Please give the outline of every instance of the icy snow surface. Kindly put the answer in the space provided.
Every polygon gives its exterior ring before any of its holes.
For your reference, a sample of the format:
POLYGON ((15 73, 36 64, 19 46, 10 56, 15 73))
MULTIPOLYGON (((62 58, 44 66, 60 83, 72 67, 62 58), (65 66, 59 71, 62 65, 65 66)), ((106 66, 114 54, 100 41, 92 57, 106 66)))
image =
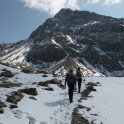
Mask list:
POLYGON ((84 100, 83 103, 84 106, 91 108, 91 111, 87 112, 89 111, 84 110, 80 110, 80 113, 89 120, 94 120, 95 124, 100 124, 102 122, 104 124, 123 124, 124 122, 124 89, 124 78, 110 77, 90 77, 92 78, 87 78, 87 81, 101 82, 101 86, 99 86, 95 87, 97 91, 98 92, 93 92, 89 95, 94 97, 87 98, 89 99, 88 100, 84 100), (95 115, 96 113, 96 117, 95 115))

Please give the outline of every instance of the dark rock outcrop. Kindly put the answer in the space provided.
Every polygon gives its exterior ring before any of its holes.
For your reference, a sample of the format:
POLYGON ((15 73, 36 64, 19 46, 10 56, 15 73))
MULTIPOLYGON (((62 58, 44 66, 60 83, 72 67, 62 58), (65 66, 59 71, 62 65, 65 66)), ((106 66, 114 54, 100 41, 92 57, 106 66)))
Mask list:
POLYGON ((11 109, 18 108, 17 104, 11 104, 9 108, 11 109))
POLYGON ((28 94, 29 95, 35 95, 33 96, 38 95, 36 88, 27 88, 25 89, 20 89, 19 92, 28 94))
POLYGON ((25 96, 20 92, 15 92, 17 91, 14 92, 10 95, 8 95, 6 101, 12 103, 13 104, 17 104, 20 100, 21 102, 21 99, 25 96))
POLYGON ((22 72, 27 73, 33 73, 34 72, 33 68, 29 67, 27 67, 23 68, 25 67, 21 68, 22 72))
POLYGON ((54 91, 54 89, 50 87, 46 87, 48 88, 43 88, 44 90, 53 91, 54 91))
POLYGON ((21 87, 22 84, 20 83, 15 83, 3 81, 1 82, 0 83, 0 87, 3 88, 18 87, 21 87))
POLYGON ((34 46, 29 52, 27 56, 27 61, 30 62, 34 63, 35 64, 43 64, 43 62, 51 62, 58 61, 64 58, 66 55, 65 51, 63 50, 61 46, 57 45, 57 44, 52 42, 51 39, 48 39, 48 41, 44 41, 44 44, 38 45, 39 44, 34 45, 34 46))
POLYGON ((54 84, 61 85, 61 80, 58 80, 58 78, 53 78, 52 80, 48 80, 39 82, 38 85, 48 87, 49 84, 54 84))
POLYGON ((58 80, 58 78, 52 78, 54 79, 50 80, 50 84, 61 84, 61 80, 58 80))
POLYGON ((6 104, 0 100, 0 113, 4 113, 4 107, 6 107, 6 104))
POLYGON ((48 87, 48 86, 50 83, 50 81, 48 80, 46 81, 40 81, 38 84, 38 85, 48 87))
POLYGON ((90 122, 80 114, 78 112, 78 108, 75 108, 72 115, 72 119, 71 124, 90 124, 90 122))
MULTIPOLYGON (((74 110, 72 114, 72 119, 71 124, 76 124, 74 123, 79 124, 95 124, 93 119, 91 122, 88 120, 89 119, 83 116, 83 115, 79 113, 79 109, 86 109, 86 111, 90 111, 92 109, 81 105, 78 105, 74 110)), ((98 86, 100 86, 100 83, 98 82, 94 83, 92 82, 88 82, 88 84, 87 84, 85 89, 81 94, 81 98, 77 101, 80 102, 83 100, 88 98, 86 97, 89 97, 89 95, 92 91, 96 91, 97 90, 93 87, 98 86)), ((95 116, 98 114, 93 114, 91 115, 95 116)))
MULTIPOLYGON (((54 37, 55 41, 61 45, 64 50, 68 53, 70 57, 73 57, 84 58, 94 67, 99 69, 99 71, 106 75, 107 73, 106 71, 110 72, 122 70, 124 69, 122 65, 121 65, 119 61, 123 63, 124 59, 123 49, 124 31, 124 19, 118 19, 107 16, 99 15, 98 14, 86 11, 73 11, 69 9, 62 9, 52 19, 49 19, 34 32, 31 34, 30 38, 32 38, 36 39, 37 44, 38 42, 43 43, 44 39, 46 39, 49 34, 50 38, 54 37), (39 41, 42 40, 42 42, 39 41), (45 36, 44 34, 45 31, 45 36), (38 38, 35 37, 37 36, 38 38)), ((50 60, 49 61, 53 60, 49 56, 50 60)))
POLYGON ((37 100, 34 96, 30 96, 29 98, 35 100, 37 100))
POLYGON ((1 76, 8 77, 8 78, 13 77, 13 73, 12 72, 8 70, 3 70, 5 71, 1 72, 1 76))

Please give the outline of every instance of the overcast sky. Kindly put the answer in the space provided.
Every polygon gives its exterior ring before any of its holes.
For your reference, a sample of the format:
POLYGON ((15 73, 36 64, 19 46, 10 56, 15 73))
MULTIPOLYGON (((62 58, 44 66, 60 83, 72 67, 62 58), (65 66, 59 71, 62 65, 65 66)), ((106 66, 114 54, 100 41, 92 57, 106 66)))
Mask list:
POLYGON ((98 13, 98 14, 107 15, 120 18, 124 18, 124 0, 0 0, 0 41, 7 42, 15 42, 28 38, 31 33, 48 18, 51 17, 52 17, 62 8, 70 8, 74 10, 76 9, 81 10, 86 10, 98 13))

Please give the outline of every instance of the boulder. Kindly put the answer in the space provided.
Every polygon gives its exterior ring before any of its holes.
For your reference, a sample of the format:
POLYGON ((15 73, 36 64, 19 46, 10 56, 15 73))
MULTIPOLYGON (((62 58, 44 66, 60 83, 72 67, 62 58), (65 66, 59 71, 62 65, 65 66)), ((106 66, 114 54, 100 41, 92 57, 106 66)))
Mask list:
POLYGON ((88 86, 98 86, 98 84, 97 83, 89 82, 85 85, 88 86))
POLYGON ((4 109, 0 109, 0 113, 4 113, 4 109))
POLYGON ((35 100, 37 100, 35 97, 31 96, 28 98, 35 100))
POLYGON ((16 108, 18 108, 17 104, 11 104, 9 108, 11 109, 16 108))
POLYGON ((53 78, 52 80, 42 81, 38 83, 38 85, 43 86, 49 87, 47 86, 50 84, 55 84, 60 85, 61 84, 61 80, 58 80, 58 78, 53 78))
POLYGON ((27 73, 33 73, 35 71, 31 68, 29 67, 25 68, 27 67, 24 68, 23 66, 22 71, 22 72, 27 73))
POLYGON ((54 79, 50 80, 50 83, 53 84, 61 84, 61 81, 57 79, 59 78, 52 78, 54 79))
POLYGON ((2 71, 6 71, 8 69, 4 68, 3 67, 2 71))
POLYGON ((0 113, 3 113, 4 111, 4 109, 2 108, 6 107, 6 104, 4 102, 0 101, 0 113))
POLYGON ((62 83, 58 85, 61 89, 65 89, 65 87, 62 83))
POLYGON ((45 88, 42 89, 45 89, 43 90, 54 91, 53 88, 49 87, 45 88))
POLYGON ((88 97, 89 95, 92 91, 96 91, 96 89, 94 89, 94 83, 92 83, 90 82, 87 86, 85 90, 81 93, 82 99, 84 97, 88 97))
POLYGON ((6 88, 15 87, 21 87, 22 84, 20 83, 14 83, 3 81, 5 82, 0 82, 0 87, 6 88))
POLYGON ((50 81, 48 80, 46 81, 42 81, 38 83, 38 85, 47 87, 48 85, 49 83, 50 85, 50 81))
POLYGON ((11 71, 7 70, 3 71, 1 74, 1 76, 8 77, 13 77, 13 75, 11 71))
POLYGON ((10 95, 7 96, 7 100, 5 101, 12 103, 12 104, 16 104, 25 96, 23 94, 18 91, 16 92, 17 91, 14 92, 10 95))
POLYGON ((22 93, 25 93, 29 95, 38 95, 36 88, 27 88, 25 89, 18 90, 22 93))
POLYGON ((41 76, 43 77, 47 77, 49 76, 45 74, 43 75, 41 76))

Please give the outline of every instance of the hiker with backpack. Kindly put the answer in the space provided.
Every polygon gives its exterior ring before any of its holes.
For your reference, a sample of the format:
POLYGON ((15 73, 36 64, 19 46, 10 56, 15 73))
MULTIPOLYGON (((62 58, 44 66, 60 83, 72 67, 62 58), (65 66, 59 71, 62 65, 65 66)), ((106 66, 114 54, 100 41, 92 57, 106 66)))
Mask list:
MULTIPOLYGON (((82 75, 83 77, 83 78, 85 77, 81 74, 80 68, 78 67, 76 71, 76 79, 78 83, 78 93, 80 93, 81 86, 82 80, 82 75)), ((83 80, 84 82, 85 80, 86 79, 83 80)))
POLYGON ((76 83, 76 77, 73 72, 73 70, 70 70, 69 73, 67 73, 65 80, 65 88, 66 86, 66 82, 68 86, 68 91, 70 103, 74 102, 73 101, 73 95, 74 87, 76 83))

